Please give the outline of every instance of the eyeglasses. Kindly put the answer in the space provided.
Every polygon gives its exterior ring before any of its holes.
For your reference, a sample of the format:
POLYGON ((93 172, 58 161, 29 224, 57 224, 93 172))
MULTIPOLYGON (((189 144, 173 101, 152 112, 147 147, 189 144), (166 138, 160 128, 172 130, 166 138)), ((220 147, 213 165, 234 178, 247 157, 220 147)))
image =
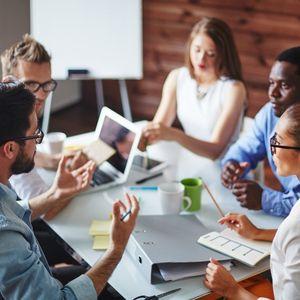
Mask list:
POLYGON ((34 81, 24 81, 25 87, 33 93, 37 92, 41 87, 45 93, 51 92, 55 90, 57 86, 57 82, 54 80, 52 79, 46 82, 42 83, 41 83, 34 81))
POLYGON ((35 134, 31 136, 15 137, 10 138, 2 140, 0 138, 0 145, 1 145, 9 141, 23 141, 30 140, 34 139, 36 143, 37 144, 41 144, 43 140, 44 136, 44 134, 42 130, 38 128, 35 134))
POLYGON ((277 135, 278 134, 274 133, 273 137, 270 138, 270 148, 272 156, 275 154, 276 154, 276 148, 288 149, 299 150, 300 150, 300 147, 292 146, 280 145, 279 141, 277 139, 277 135))

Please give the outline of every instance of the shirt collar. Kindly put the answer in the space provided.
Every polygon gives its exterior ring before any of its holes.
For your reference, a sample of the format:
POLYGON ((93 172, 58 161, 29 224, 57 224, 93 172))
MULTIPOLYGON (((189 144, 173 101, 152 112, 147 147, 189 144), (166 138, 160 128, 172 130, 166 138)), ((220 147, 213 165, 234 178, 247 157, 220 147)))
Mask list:
POLYGON ((0 201, 9 207, 16 215, 22 219, 23 219, 24 215, 25 215, 26 211, 22 206, 17 203, 17 195, 10 187, 0 183, 0 201))

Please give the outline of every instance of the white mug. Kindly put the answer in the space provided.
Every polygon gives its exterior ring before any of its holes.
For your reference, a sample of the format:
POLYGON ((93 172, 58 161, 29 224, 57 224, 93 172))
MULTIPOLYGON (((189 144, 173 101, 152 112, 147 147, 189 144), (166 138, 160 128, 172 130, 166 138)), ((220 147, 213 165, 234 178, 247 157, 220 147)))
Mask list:
POLYGON ((53 154, 57 154, 62 153, 64 145, 64 143, 66 139, 66 134, 61 132, 51 132, 53 133, 48 133, 45 137, 45 143, 47 150, 48 153, 53 154))
POLYGON ((163 214, 179 214, 182 210, 188 210, 190 207, 192 203, 190 198, 186 196, 184 196, 184 189, 185 189, 183 184, 174 182, 170 182, 172 183, 165 183, 161 184, 158 186, 158 190, 159 198, 161 206, 161 210, 163 214), (186 207, 183 209, 183 204, 182 206, 183 201, 186 201, 187 203, 186 207))

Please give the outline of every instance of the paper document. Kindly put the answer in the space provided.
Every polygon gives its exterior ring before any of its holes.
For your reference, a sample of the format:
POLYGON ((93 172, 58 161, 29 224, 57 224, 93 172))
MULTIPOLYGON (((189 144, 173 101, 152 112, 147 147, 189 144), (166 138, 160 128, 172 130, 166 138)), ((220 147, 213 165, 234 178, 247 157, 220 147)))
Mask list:
MULTIPOLYGON (((161 275, 165 281, 173 281, 185 278, 204 275, 206 273, 206 269, 208 262, 202 263, 204 262, 200 263, 166 263, 160 264, 158 265, 161 275)), ((232 265, 230 261, 222 263, 225 268, 229 271, 230 271, 232 265)))
POLYGON ((94 141, 87 146, 83 148, 83 153, 87 155, 87 157, 95 162, 97 166, 101 165, 104 161, 108 160, 116 151, 110 146, 101 140, 99 139, 94 141))
POLYGON ((107 235, 105 236, 94 236, 93 249, 96 250, 106 250, 108 248, 109 244, 109 236, 107 235))
POLYGON ((111 220, 103 221, 93 220, 89 230, 89 235, 96 236, 101 235, 109 235, 110 233, 111 220))
POLYGON ((261 260, 266 257, 270 255, 271 243, 272 242, 255 241, 244 238, 239 235, 235 232, 228 229, 226 229, 220 233, 216 232, 211 232, 202 236, 198 239, 198 243, 212 249, 229 256, 245 264, 250 266, 254 266, 261 260))

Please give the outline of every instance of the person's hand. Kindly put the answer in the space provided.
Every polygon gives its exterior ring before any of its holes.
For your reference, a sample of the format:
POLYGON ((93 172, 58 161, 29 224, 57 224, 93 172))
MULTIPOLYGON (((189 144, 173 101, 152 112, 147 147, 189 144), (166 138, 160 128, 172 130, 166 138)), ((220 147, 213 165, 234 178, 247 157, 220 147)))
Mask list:
POLYGON ((242 176, 246 169, 246 168, 250 167, 248 162, 242 162, 240 163, 236 161, 232 160, 227 162, 224 166, 222 170, 221 177, 221 181, 223 185, 227 188, 232 188, 232 185, 242 176))
POLYGON ((160 140, 174 140, 174 135, 176 130, 175 128, 169 127, 161 123, 159 123, 149 122, 145 128, 143 130, 143 134, 144 138, 146 138, 149 144, 152 144, 160 140))
POLYGON ((225 267, 221 265, 218 261, 214 259, 210 259, 210 263, 207 265, 205 278, 204 283, 205 286, 214 292, 222 296, 230 298, 236 291, 239 287, 238 284, 232 276, 225 268, 225 267))
POLYGON ((236 197, 236 198, 240 203, 241 206, 250 209, 254 210, 258 210, 262 209, 261 201, 262 197, 263 190, 261 186, 257 183, 254 181, 243 179, 244 180, 239 180, 235 183, 233 184, 232 188, 232 192, 236 197))
POLYGON ((225 225, 239 234, 244 237, 250 239, 256 239, 259 229, 254 225, 252 223, 248 218, 247 216, 240 214, 233 213, 229 213, 218 221, 220 224, 225 225))
POLYGON ((89 161, 88 157, 81 151, 77 151, 73 153, 69 155, 68 154, 68 159, 69 158, 66 164, 67 168, 71 171, 75 170, 79 168, 85 164, 89 161))
POLYGON ((135 196, 130 196, 132 195, 125 194, 127 205, 126 205, 120 200, 116 201, 113 205, 113 216, 111 229, 110 242, 110 246, 111 250, 116 251, 123 253, 127 244, 129 238, 135 225, 136 220, 139 210, 139 205, 137 200, 135 196), (132 212, 123 220, 121 220, 122 216, 130 210, 132 212))
POLYGON ((144 134, 144 132, 142 132, 139 142, 138 147, 139 150, 143 152, 146 151, 147 145, 148 145, 148 141, 144 134))
POLYGON ((94 162, 89 161, 81 167, 73 171, 68 170, 66 167, 66 163, 69 158, 64 155, 59 163, 58 168, 54 182, 51 188, 55 195, 54 199, 66 199, 71 198, 88 188, 94 172, 96 167, 94 162))

